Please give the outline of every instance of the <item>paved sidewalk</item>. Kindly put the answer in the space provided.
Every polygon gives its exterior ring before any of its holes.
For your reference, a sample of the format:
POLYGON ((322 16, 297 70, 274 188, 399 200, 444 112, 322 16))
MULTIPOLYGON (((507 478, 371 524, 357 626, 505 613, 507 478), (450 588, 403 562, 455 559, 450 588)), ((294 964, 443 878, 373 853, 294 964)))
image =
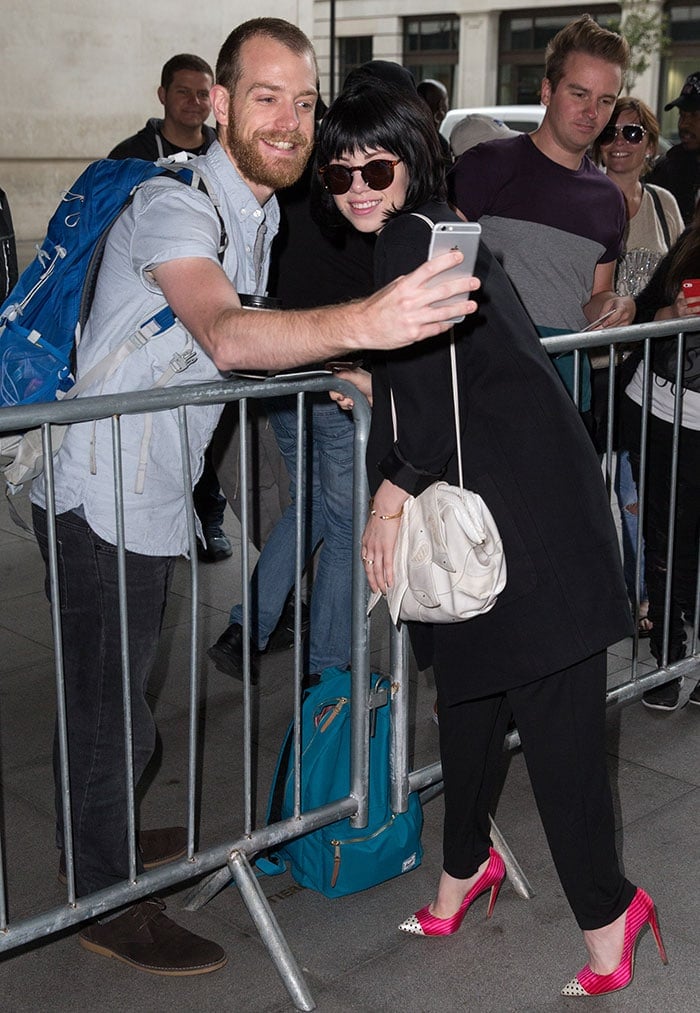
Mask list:
MULTIPOLYGON (((440 868, 442 803, 440 796, 425 806, 424 861, 419 870, 360 895, 333 901, 297 886, 289 875, 263 881, 265 891, 321 1013, 396 1011, 403 1013, 516 1013, 581 1009, 588 1001, 560 997, 559 990, 585 962, 580 937, 562 894, 540 827, 521 753, 512 754, 495 819, 535 890, 535 899, 526 903, 506 883, 490 921, 485 921, 486 897, 480 898, 455 937, 426 940, 398 933, 397 923, 430 899, 440 868)), ((646 1013, 694 1013, 700 1006, 700 971, 697 955, 700 924, 700 771, 698 763, 700 708, 688 706, 669 715, 650 712, 637 703, 609 715, 609 755, 619 827, 619 846, 628 876, 645 887, 656 901, 670 965, 662 967, 650 932, 642 936, 631 989, 591 1002, 597 1009, 646 1013)), ((53 844, 51 753, 54 683, 51 638, 41 562, 34 541, 11 523, 4 504, 0 508, 0 710, 0 831, 8 865, 7 884, 11 919, 59 905, 65 895, 56 879, 57 857, 53 844)), ((0 961, 0 1009, 13 1013, 148 1011, 199 1011, 269 1013, 294 1009, 235 888, 229 886, 197 914, 180 910, 187 887, 168 897, 169 912, 186 926, 219 941, 229 953, 228 966, 214 974, 193 978, 162 978, 141 973, 81 949, 74 930, 36 943, 0 961)), ((161 759, 141 808, 143 826, 185 823, 186 777, 188 593, 185 564, 178 570, 151 692, 162 740, 161 759)), ((240 827, 242 687, 214 670, 205 658, 203 672, 201 808, 198 843, 204 848, 231 837, 240 827)), ((286 652, 263 660, 256 712, 261 811, 279 741, 290 715, 292 655, 286 652)), ((213 642, 226 624, 228 608, 238 593, 238 560, 201 567, 202 648, 213 642)), ((437 759, 437 730, 431 719, 433 691, 428 673, 414 676, 415 767, 437 759)), ((627 666, 628 643, 610 654, 611 683, 627 666)), ((374 666, 387 665, 387 637, 376 622, 374 666)), ((234 533, 236 523, 227 515, 227 528, 234 533)))

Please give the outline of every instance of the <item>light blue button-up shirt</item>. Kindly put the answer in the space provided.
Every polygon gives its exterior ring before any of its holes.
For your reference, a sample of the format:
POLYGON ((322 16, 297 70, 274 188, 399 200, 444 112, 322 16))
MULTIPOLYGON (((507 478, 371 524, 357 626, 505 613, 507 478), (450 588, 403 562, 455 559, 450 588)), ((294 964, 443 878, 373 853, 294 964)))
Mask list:
MULTIPOLYGON (((106 245, 91 313, 77 352, 78 375, 83 375, 165 304, 151 273, 155 267, 178 258, 203 257, 219 264, 220 222, 210 197, 200 191, 165 177, 156 177, 138 189, 132 204, 116 222, 106 245)), ((176 413, 172 411, 143 416, 123 416, 121 421, 127 549, 146 555, 177 555, 187 552, 185 501, 176 413)), ((240 294, 265 294, 270 246, 279 226, 279 209, 274 196, 262 208, 218 142, 188 164, 202 174, 218 202, 228 239, 221 266, 240 294), (260 225, 265 225, 261 266, 257 281, 253 252, 260 225)), ((105 540, 116 543, 111 428, 110 419, 71 425, 54 460, 57 513, 81 508, 90 526, 105 540)), ((192 383, 221 378, 215 364, 179 322, 127 357, 114 373, 83 392, 87 395, 150 389, 168 368, 173 355, 193 347, 197 360, 184 372, 176 373, 168 385, 192 383)), ((195 483, 201 472, 203 455, 221 413, 220 405, 187 409, 191 472, 195 483)), ((32 500, 45 507, 43 476, 34 482, 32 500)))

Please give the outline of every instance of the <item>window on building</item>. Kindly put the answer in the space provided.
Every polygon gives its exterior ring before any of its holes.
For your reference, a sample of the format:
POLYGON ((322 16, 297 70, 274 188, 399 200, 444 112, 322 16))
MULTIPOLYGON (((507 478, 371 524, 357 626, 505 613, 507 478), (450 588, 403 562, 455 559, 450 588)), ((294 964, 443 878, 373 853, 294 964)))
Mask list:
POLYGON ((361 36, 359 37, 338 37, 338 76, 333 94, 338 94, 347 75, 350 71, 372 59, 373 36, 361 36))
POLYGON ((684 82, 688 75, 700 69, 700 2, 696 4, 668 4, 665 9, 668 19, 668 33, 671 39, 670 50, 662 62, 660 85, 659 115, 662 135, 675 141, 678 136, 678 110, 675 108, 666 113, 663 109, 664 105, 679 95, 684 82))
POLYGON ((459 52, 459 16, 446 14, 404 19, 403 65, 410 70, 417 82, 427 79, 439 80, 447 89, 451 105, 454 94, 454 81, 459 52))
MULTIPOLYGON (((541 82, 544 75, 544 51, 549 40, 572 19, 572 8, 522 11, 513 14, 501 14, 499 26, 499 57, 498 90, 495 103, 501 105, 524 104, 538 104, 541 82)), ((620 7, 615 5, 595 7, 591 13, 602 27, 608 27, 611 21, 620 20, 620 7)))

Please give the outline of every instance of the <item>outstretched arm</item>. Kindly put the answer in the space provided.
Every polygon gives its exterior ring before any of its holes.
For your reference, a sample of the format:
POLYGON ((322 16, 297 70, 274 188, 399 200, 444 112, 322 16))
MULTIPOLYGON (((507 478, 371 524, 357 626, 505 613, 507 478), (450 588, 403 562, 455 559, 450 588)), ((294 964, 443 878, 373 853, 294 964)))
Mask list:
POLYGON ((236 292, 219 265, 204 258, 188 258, 169 261, 154 268, 152 274, 174 313, 222 371, 245 368, 281 369, 340 356, 361 349, 389 349, 402 347, 447 331, 451 316, 476 312, 477 304, 468 297, 480 284, 476 278, 447 280, 428 288, 427 281, 461 261, 461 253, 451 251, 398 279, 366 299, 332 307, 294 311, 248 311, 242 309, 236 292), (439 300, 462 294, 463 301, 448 307, 435 305, 439 300))

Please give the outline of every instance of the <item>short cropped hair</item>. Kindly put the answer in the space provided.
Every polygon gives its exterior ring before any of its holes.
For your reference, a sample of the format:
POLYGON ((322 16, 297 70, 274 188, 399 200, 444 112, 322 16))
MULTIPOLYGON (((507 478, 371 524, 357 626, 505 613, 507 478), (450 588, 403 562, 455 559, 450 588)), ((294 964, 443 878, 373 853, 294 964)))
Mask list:
POLYGON ((221 47, 216 64, 216 83, 224 87, 232 96, 243 72, 239 53, 244 43, 254 37, 261 36, 275 40, 299 56, 310 55, 316 68, 316 58, 312 43, 298 27, 285 20, 277 18, 263 17, 249 20, 232 31, 221 47))
POLYGON ((555 91, 563 76, 567 57, 574 52, 584 53, 619 66, 622 72, 623 80, 629 66, 630 52, 627 40, 621 35, 603 28, 587 13, 567 24, 548 43, 545 52, 545 77, 549 80, 552 91, 555 91))
MULTIPOLYGON (((430 199, 446 200, 445 165, 434 122, 427 104, 416 94, 368 79, 345 89, 334 101, 321 122, 317 146, 317 167, 323 167, 351 151, 385 150, 400 159, 405 165, 408 176, 408 187, 402 211, 412 211, 430 199)), ((323 190, 321 201, 327 218, 338 223, 332 196, 323 190)))
POLYGON ((214 81, 214 74, 210 65, 203 59, 195 55, 183 53, 172 56, 163 66, 161 76, 161 86, 167 91, 172 83, 175 73, 182 70, 193 71, 206 74, 214 81))
MULTIPOLYGON (((619 116, 626 112, 633 112, 641 126, 645 128, 647 132, 646 140, 650 148, 649 154, 652 158, 656 155, 660 133, 660 124, 652 109, 643 101, 634 97, 627 96, 618 98, 609 121, 609 125, 616 125, 619 116)), ((592 157, 597 164, 601 164, 601 147, 598 137, 592 147, 592 157)))

